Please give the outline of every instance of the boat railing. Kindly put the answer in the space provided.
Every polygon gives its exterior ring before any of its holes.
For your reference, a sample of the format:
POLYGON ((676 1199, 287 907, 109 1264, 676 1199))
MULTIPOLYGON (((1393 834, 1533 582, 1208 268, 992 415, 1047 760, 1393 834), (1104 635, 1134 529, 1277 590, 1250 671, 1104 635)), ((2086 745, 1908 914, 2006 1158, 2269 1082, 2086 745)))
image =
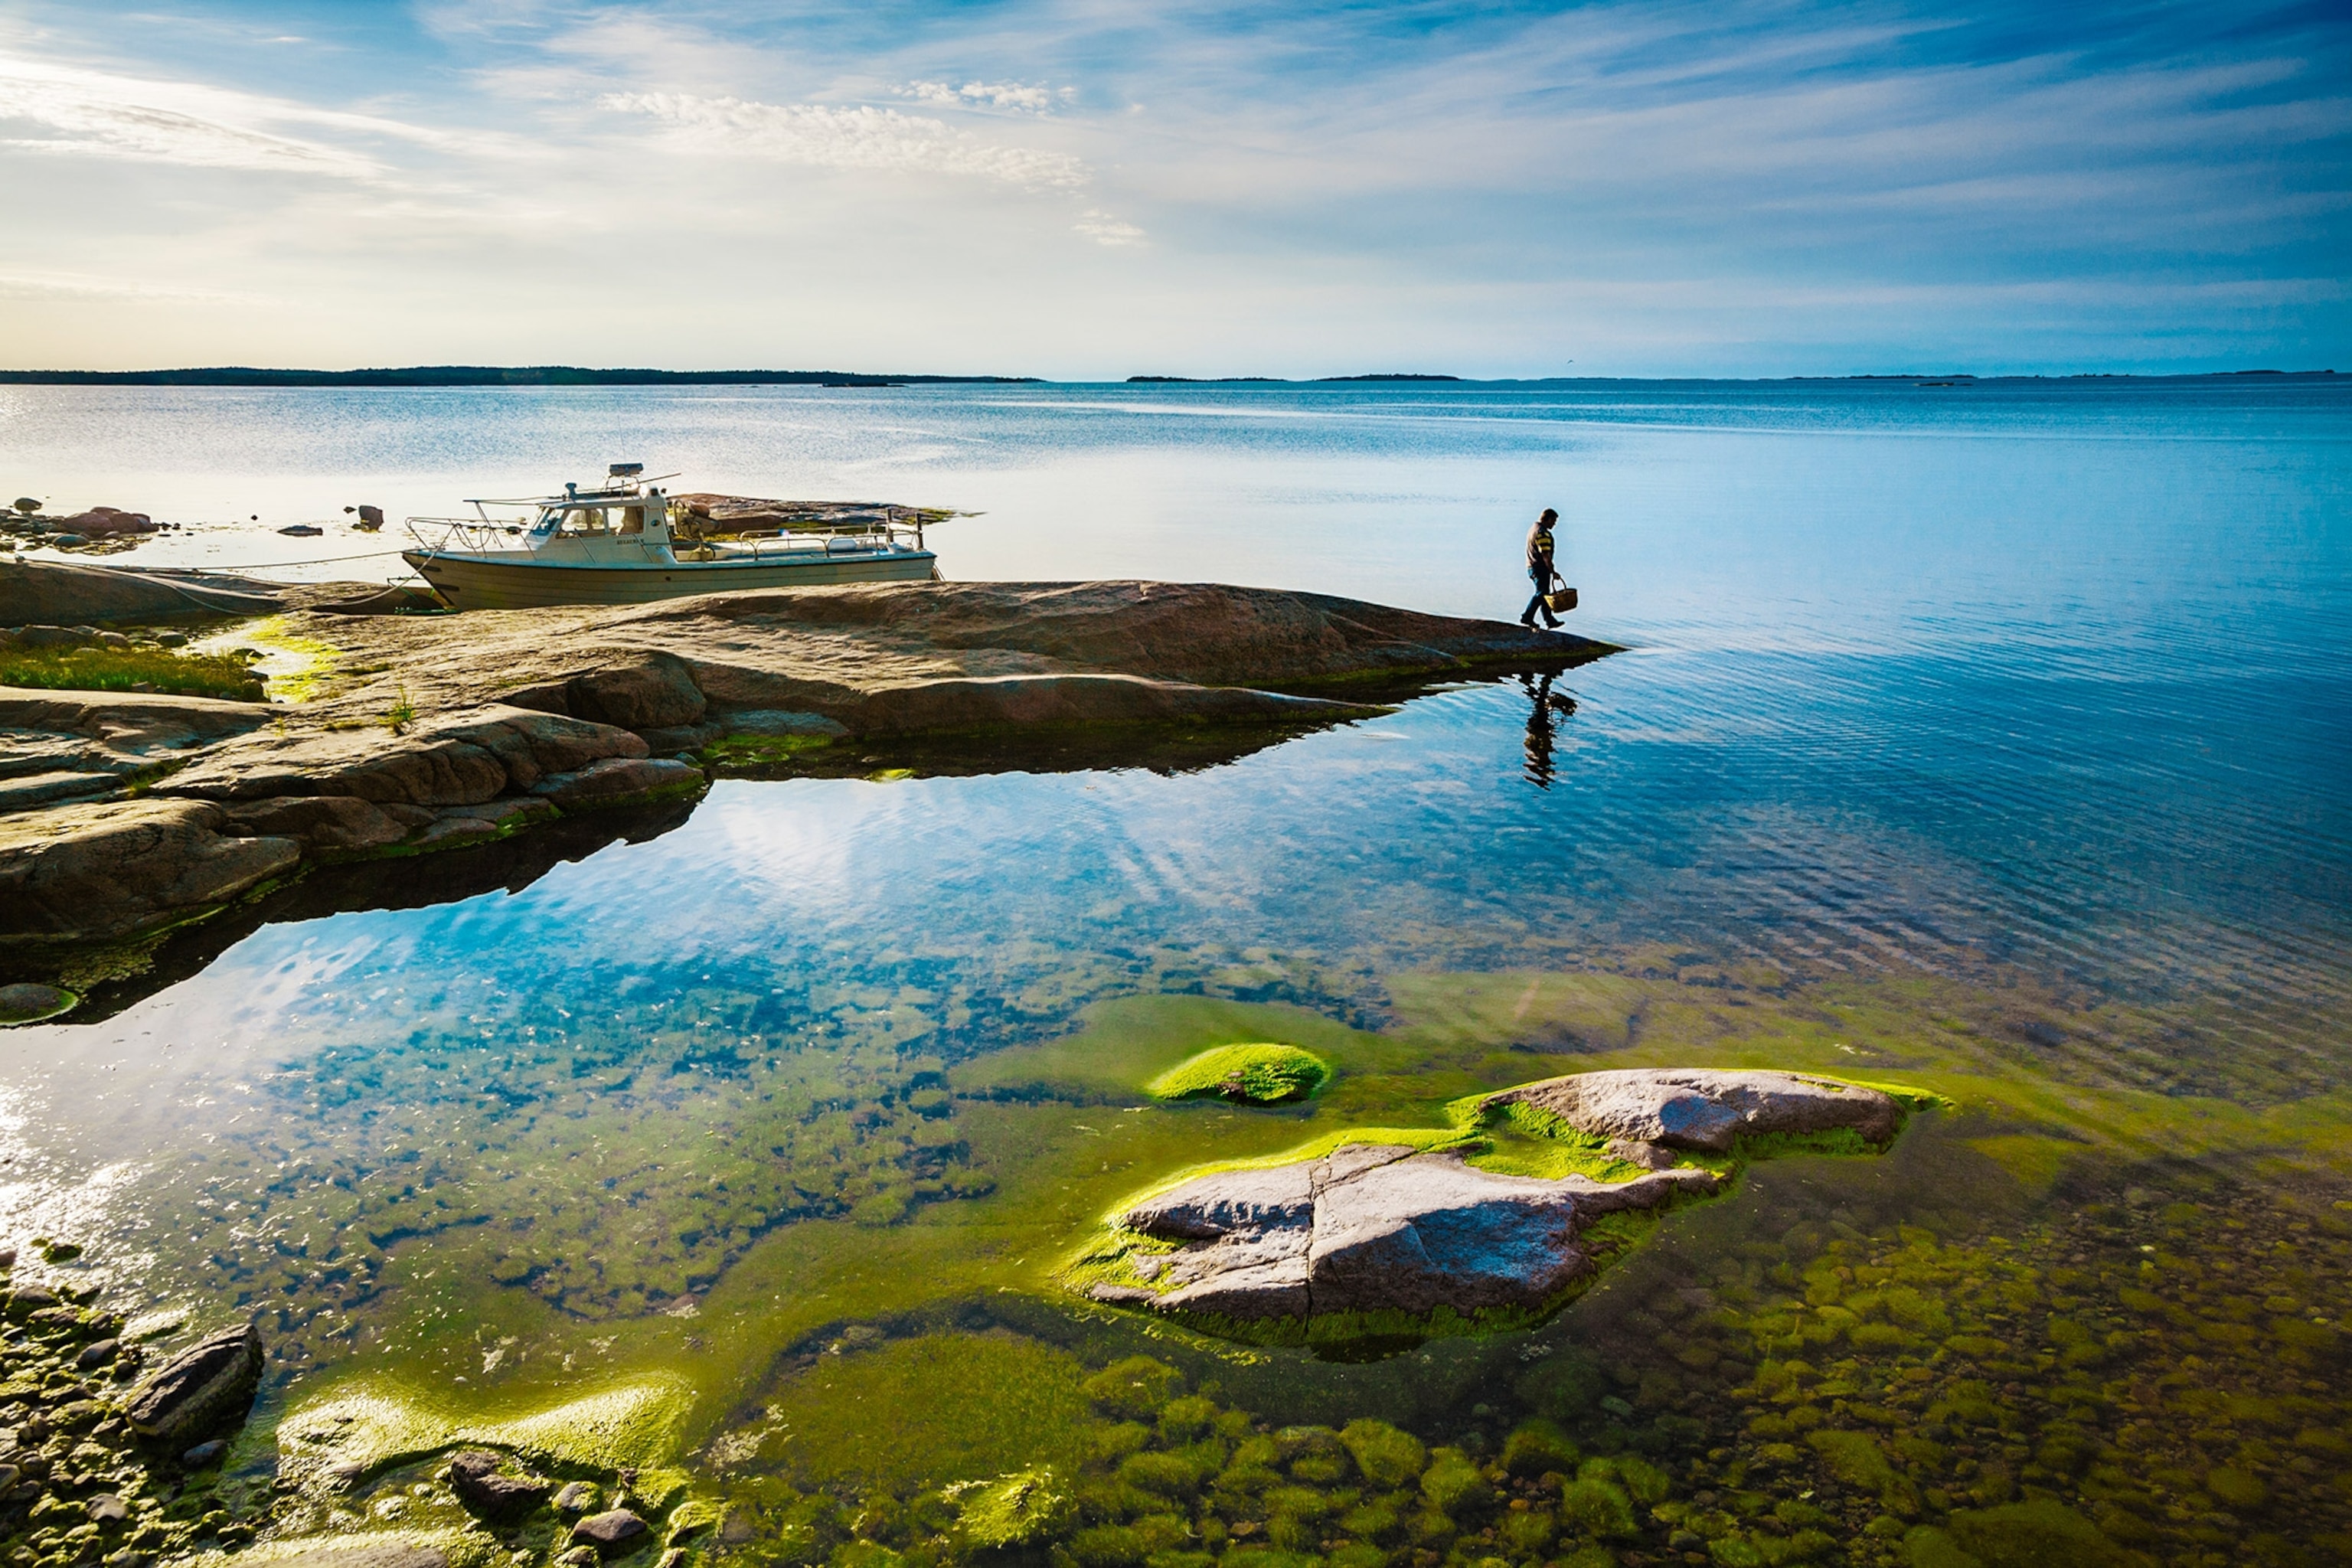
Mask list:
POLYGON ((922 549, 920 535, 913 529, 877 523, 855 525, 823 531, 802 530, 723 539, 706 539, 706 542, 735 559, 786 559, 814 554, 857 553, 882 553, 896 550, 922 549))
POLYGON ((420 548, 429 551, 446 552, 488 553, 511 550, 525 530, 521 521, 482 517, 466 518, 411 516, 404 521, 407 531, 420 548))

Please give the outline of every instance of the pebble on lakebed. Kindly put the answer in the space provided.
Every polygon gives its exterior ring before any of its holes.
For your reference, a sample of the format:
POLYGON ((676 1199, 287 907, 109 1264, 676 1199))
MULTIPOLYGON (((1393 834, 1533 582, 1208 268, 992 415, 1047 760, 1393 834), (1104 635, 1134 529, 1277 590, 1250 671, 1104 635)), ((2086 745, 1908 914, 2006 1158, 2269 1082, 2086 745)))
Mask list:
MULTIPOLYGON (((1536 1313, 1555 1305, 1631 1239, 1611 1219, 1656 1214, 1678 1199, 1720 1191, 1739 1157, 1793 1149, 1853 1153, 1884 1148, 1901 1128, 1906 1108, 1891 1092, 1808 1075, 1779 1072, 1633 1068, 1542 1080, 1456 1104, 1456 1135, 1371 1129, 1285 1160, 1208 1172, 1123 1205, 1105 1240, 1073 1268, 1070 1282, 1096 1300, 1240 1326, 1349 1317, 1396 1321, 1536 1313), (1558 1146, 1570 1169, 1536 1174, 1479 1166, 1494 1147, 1479 1131, 1498 1125, 1558 1146)), ((1213 1051, 1176 1069, 1180 1075, 1220 1054, 1213 1051)))

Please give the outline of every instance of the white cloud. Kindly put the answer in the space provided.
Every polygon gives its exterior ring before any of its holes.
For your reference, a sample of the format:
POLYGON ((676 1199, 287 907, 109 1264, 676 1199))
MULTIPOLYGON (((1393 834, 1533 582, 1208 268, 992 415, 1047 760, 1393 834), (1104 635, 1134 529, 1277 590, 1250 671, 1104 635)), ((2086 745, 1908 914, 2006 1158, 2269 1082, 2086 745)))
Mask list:
POLYGON ((780 105, 736 99, 656 92, 605 95, 597 101, 605 110, 647 115, 669 126, 679 142, 694 150, 721 155, 757 157, 816 167, 894 170, 985 178, 1037 189, 1076 190, 1089 183, 1092 173, 1082 161, 1067 154, 984 142, 933 119, 871 107, 846 108, 811 104, 780 105))
POLYGON ((1097 209, 1087 211, 1073 227, 1105 246, 1116 247, 1138 244, 1145 237, 1145 231, 1137 226, 1118 219, 1114 215, 1097 209))
POLYGON ((213 168, 298 172, 345 178, 373 178, 383 171, 375 160, 335 146, 265 129, 268 125, 313 116, 244 94, 189 84, 142 80, 16 58, 0 57, 0 121, 31 121, 47 134, 9 136, 4 144, 30 151, 75 153, 213 168))
POLYGON ((966 82, 959 88, 942 80, 914 80, 894 89, 900 96, 944 108, 963 109, 982 107, 1042 115, 1050 113, 1058 103, 1066 103, 1076 99, 1076 89, 1067 86, 1055 89, 1042 84, 966 82))
POLYGON ((527 145, 512 136, 460 135, 379 116, 319 109, 295 101, 193 82, 144 79, 0 53, 0 128, 28 122, 41 133, 0 135, 0 146, 43 153, 75 154, 194 167, 297 174, 361 181, 382 181, 392 172, 385 161, 343 142, 391 141, 447 152, 518 153, 527 145))

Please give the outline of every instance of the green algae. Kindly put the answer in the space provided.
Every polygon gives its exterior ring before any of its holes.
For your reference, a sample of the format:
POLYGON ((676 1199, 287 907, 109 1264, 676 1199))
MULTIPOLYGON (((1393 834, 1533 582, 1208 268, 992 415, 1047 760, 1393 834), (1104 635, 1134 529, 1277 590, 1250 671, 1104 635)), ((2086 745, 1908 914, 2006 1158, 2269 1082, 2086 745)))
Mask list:
POLYGON ((1172 1100, 1213 1097, 1235 1103, 1267 1105, 1307 1099, 1322 1089, 1332 1076, 1328 1064, 1314 1054, 1291 1045, 1253 1043, 1217 1047, 1199 1053, 1151 1079, 1144 1089, 1155 1100, 1172 1100))
POLYGON ((693 1400, 693 1390, 681 1380, 622 1383, 546 1407, 488 1419, 478 1405, 457 1411, 445 1403, 383 1393, 349 1393, 309 1404, 278 1422, 274 1434, 283 1472, 299 1483, 371 1472, 467 1443, 502 1448, 552 1465, 610 1472, 654 1466, 677 1453, 681 1423, 693 1400))
POLYGON ((970 1546, 987 1551, 1002 1551, 1024 1546, 1051 1537, 1066 1521, 1074 1501, 1050 1467, 1037 1467, 984 1481, 958 1482, 941 1489, 941 1499, 956 1505, 958 1528, 970 1546))
POLYGON ((848 1477, 895 1489, 982 1479, 1035 1464, 1073 1464, 1080 1456, 1087 1409, 1082 1365, 1071 1356, 1010 1334, 950 1332, 889 1340, 876 1348, 825 1355, 775 1390, 763 1407, 769 1440, 787 1468, 810 1477, 848 1477), (889 1422, 891 1441, 875 1442, 877 1419, 889 1422))
POLYGON ((835 737, 824 735, 770 735, 730 734, 699 748, 698 754, 705 763, 730 775, 758 776, 788 766, 833 745, 835 737))
POLYGON ((350 1553, 352 1562, 364 1561, 363 1554, 383 1553, 375 1561, 407 1561, 415 1552, 438 1552, 453 1568, 498 1568, 509 1561, 509 1550, 499 1540, 479 1529, 459 1525, 436 1528, 374 1529, 318 1536, 290 1535, 240 1547, 233 1552, 208 1549, 174 1559, 187 1568, 226 1568, 226 1564, 264 1564, 304 1559, 315 1552, 350 1553))
POLYGON ((310 701, 332 689, 345 651, 320 638, 304 637, 292 632, 285 616, 270 616, 253 621, 237 624, 191 646, 191 651, 223 659, 230 658, 233 648, 250 647, 260 655, 252 667, 268 679, 271 696, 281 702, 300 703, 310 701))

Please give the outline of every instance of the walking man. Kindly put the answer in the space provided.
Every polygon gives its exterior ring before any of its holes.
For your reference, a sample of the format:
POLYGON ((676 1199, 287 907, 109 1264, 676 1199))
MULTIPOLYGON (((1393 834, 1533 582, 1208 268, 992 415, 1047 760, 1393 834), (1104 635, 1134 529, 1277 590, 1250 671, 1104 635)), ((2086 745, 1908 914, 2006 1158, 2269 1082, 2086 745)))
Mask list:
POLYGON ((1526 555, 1528 571, 1535 591, 1520 618, 1521 625, 1533 627, 1539 612, 1548 628, 1556 630, 1561 623, 1546 601, 1555 577, 1553 525, 1559 518, 1556 510, 1546 508, 1527 536, 1526 555))

